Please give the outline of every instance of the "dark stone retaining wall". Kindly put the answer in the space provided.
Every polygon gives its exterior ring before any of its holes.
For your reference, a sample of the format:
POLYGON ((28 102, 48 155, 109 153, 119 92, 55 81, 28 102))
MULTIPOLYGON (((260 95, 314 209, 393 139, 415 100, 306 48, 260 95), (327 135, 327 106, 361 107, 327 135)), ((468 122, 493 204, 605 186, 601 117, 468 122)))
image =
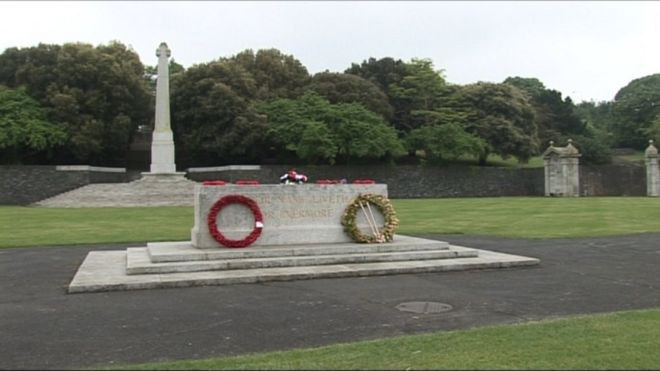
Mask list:
MULTIPOLYGON (((397 198, 479 197, 518 196, 544 196, 544 168, 527 169, 523 168, 471 167, 442 167, 407 165, 385 166, 306 166, 298 168, 299 172, 306 174, 311 184, 320 179, 346 179, 350 182, 364 178, 372 179, 379 183, 387 183, 390 197, 397 198)), ((138 172, 114 172, 94 170, 56 170, 56 166, 0 166, 0 204, 26 205, 92 183, 128 182, 140 176, 138 172)), ((580 187, 582 196, 646 196, 646 178, 644 165, 616 165, 592 166, 580 165, 580 187)), ((289 169, 285 166, 265 165, 256 170, 247 170, 242 166, 222 167, 222 171, 210 169, 188 169, 187 177, 194 181, 213 180, 224 180, 232 183, 242 179, 254 179, 263 184, 279 184, 279 177, 289 169)))
POLYGON ((113 183, 126 181, 126 172, 113 172, 98 170, 57 170, 57 166, 0 166, 0 204, 19 205, 26 205, 92 183, 113 183))
POLYGON ((646 183, 646 170, 644 164, 639 165, 600 165, 596 166, 580 165, 579 171, 580 189, 581 196, 647 196, 646 183))
MULTIPOLYGON (((346 179, 350 182, 356 179, 365 178, 374 179, 377 183, 388 183, 388 194, 393 198, 475 197, 522 196, 544 196, 544 168, 538 168, 458 167, 441 167, 406 165, 399 165, 395 167, 383 165, 384 166, 311 166, 299 167, 298 171, 308 176, 311 183, 321 179, 346 179)), ((580 166, 580 182, 582 196, 646 196, 645 170, 643 166, 617 165, 605 166, 580 166)), ((212 180, 223 180, 231 182, 242 179, 255 179, 264 184, 279 183, 279 176, 288 171, 286 166, 261 166, 260 170, 232 170, 199 172, 190 168, 187 177, 195 181, 212 180)))

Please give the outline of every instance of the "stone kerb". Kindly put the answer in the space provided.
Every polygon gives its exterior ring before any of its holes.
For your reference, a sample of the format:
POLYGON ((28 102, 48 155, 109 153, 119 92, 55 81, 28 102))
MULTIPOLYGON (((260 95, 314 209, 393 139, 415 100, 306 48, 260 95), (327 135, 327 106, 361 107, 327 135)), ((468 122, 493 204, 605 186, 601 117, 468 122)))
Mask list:
MULTIPOLYGON (((354 184, 332 185, 307 184, 303 185, 237 185, 205 186, 199 184, 195 186, 194 223, 191 233, 192 245, 200 249, 224 247, 214 240, 208 229, 207 222, 209 211, 213 204, 226 195, 242 195, 250 198, 256 202, 263 215, 263 229, 261 235, 253 245, 284 245, 353 242, 345 233, 341 224, 341 218, 346 208, 359 194, 368 193, 380 194, 387 197, 387 184, 352 185, 354 184)), ((222 234, 229 239, 242 239, 252 231, 254 226, 254 218, 251 211, 242 204, 229 204, 220 211, 217 218, 217 223, 222 234)), ((356 220, 359 229, 367 231, 368 227, 363 216, 358 216, 356 220)), ((381 213, 375 213, 376 224, 382 226, 384 221, 381 213)))

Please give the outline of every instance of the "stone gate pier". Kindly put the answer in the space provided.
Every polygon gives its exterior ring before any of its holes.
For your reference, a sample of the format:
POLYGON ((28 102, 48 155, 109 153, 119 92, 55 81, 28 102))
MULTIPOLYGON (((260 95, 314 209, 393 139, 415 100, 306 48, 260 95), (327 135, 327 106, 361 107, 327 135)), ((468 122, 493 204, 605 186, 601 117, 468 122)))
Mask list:
POLYGON ((566 147, 560 147, 554 146, 554 142, 550 140, 550 146, 546 149, 542 155, 544 161, 545 187, 545 196, 579 197, 580 193, 579 180, 579 158, 581 155, 577 149, 572 145, 572 141, 570 138, 566 147))

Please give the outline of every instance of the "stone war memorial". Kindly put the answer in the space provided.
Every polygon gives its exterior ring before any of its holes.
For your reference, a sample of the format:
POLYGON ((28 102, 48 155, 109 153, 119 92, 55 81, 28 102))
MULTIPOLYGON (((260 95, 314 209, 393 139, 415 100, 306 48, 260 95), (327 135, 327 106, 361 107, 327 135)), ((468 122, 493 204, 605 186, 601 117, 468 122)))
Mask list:
POLYGON ((190 241, 154 242, 140 248, 129 248, 124 251, 91 251, 83 262, 68 289, 69 293, 231 284, 318 278, 347 277, 511 267, 539 264, 537 259, 451 245, 445 242, 394 234, 399 219, 387 198, 387 186, 383 184, 311 184, 297 185, 223 184, 219 181, 195 185, 194 223, 190 241))
MULTIPOLYGON (((363 178, 348 185, 337 181, 319 181, 315 184, 260 184, 255 181, 237 181, 233 184, 218 180, 194 184, 194 224, 189 241, 156 242, 123 251, 91 251, 85 258, 68 287, 68 292, 73 293, 217 285, 320 278, 350 277, 514 267, 539 264, 538 259, 452 245, 446 242, 395 234, 399 221, 389 199, 387 185, 363 178)), ((151 173, 142 174, 150 178, 177 178, 183 176, 175 172, 173 139, 169 125, 168 58, 171 52, 163 42, 156 52, 159 58, 156 107, 156 124, 153 141, 151 173)))

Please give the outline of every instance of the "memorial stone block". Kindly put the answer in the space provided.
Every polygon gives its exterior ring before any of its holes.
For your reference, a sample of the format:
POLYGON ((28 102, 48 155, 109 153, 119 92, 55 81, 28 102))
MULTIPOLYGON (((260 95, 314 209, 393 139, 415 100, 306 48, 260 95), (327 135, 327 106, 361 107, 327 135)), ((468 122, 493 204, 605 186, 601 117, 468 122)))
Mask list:
MULTIPOLYGON (((263 228, 260 236, 253 245, 281 245, 346 243, 352 241, 344 231, 341 221, 345 209, 359 194, 370 193, 379 194, 387 197, 387 184, 360 184, 324 185, 316 184, 294 185, 233 185, 207 186, 199 184, 195 186, 194 225, 191 232, 192 245, 201 249, 223 247, 212 237, 207 224, 210 209, 221 198, 228 195, 243 195, 255 201, 263 215, 263 228)), ((255 220, 251 210, 244 205, 236 203, 226 205, 217 215, 217 228, 227 238, 237 240, 244 238, 255 228, 255 220)), ((364 215, 360 213, 355 220, 361 231, 368 231, 369 227, 364 215)), ((376 225, 383 226, 384 220, 382 213, 375 212, 376 225)))

